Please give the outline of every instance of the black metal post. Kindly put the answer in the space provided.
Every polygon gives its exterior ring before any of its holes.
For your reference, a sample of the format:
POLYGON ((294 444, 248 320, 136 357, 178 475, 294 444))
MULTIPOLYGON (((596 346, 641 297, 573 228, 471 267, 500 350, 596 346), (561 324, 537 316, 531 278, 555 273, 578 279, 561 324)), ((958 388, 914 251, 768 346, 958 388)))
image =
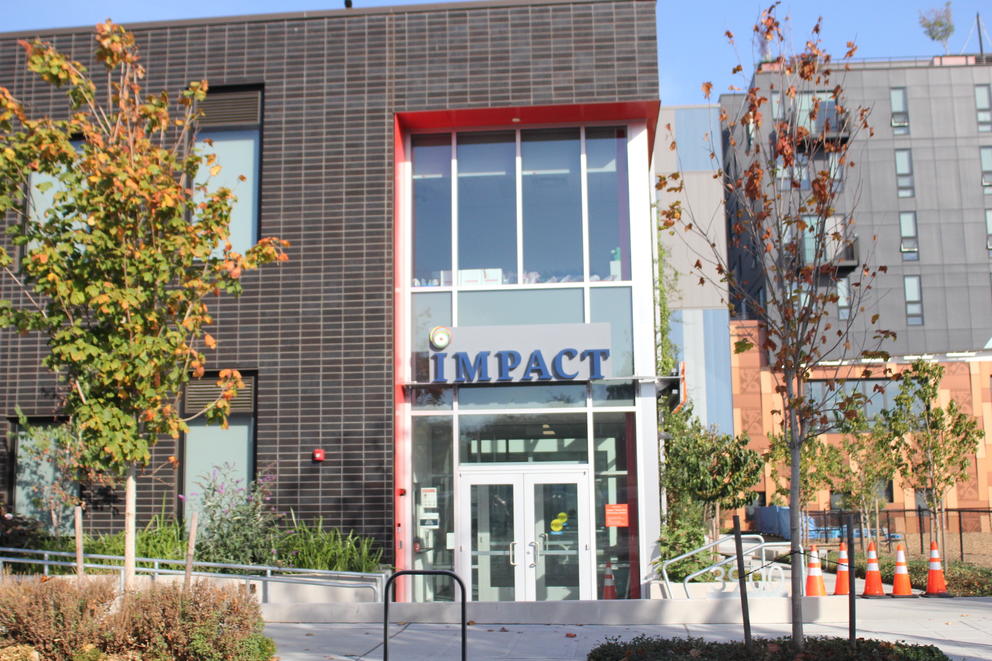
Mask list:
POLYGON ((852 649, 856 648, 856 642, 857 638, 856 631, 856 577, 855 564, 856 554, 854 548, 854 530, 855 514, 848 515, 847 528, 848 562, 849 584, 849 636, 850 644, 852 649))
POLYGON ((923 538, 923 508, 918 506, 917 511, 919 532, 920 542, 920 554, 923 555, 924 553, 923 538))
POLYGON ((744 628, 745 646, 749 651, 751 648, 751 627, 749 613, 747 591, 747 577, 745 569, 741 534, 740 519, 739 515, 734 514, 733 521, 738 573, 740 595, 742 611, 742 617, 744 628))
POLYGON ((958 511, 959 537, 960 559, 963 563, 965 559, 965 554, 963 536, 963 526, 962 511, 960 508, 958 511))
POLYGON ((400 576, 409 575, 432 575, 449 576, 457 582, 461 590, 461 655, 462 661, 467 661, 467 623, 466 588, 461 578, 454 572, 447 570, 403 570, 394 573, 388 578, 384 587, 383 604, 384 608, 383 623, 384 636, 383 641, 383 661, 388 661, 388 636, 390 592, 389 588, 393 586, 395 597, 395 589, 394 580, 400 576))

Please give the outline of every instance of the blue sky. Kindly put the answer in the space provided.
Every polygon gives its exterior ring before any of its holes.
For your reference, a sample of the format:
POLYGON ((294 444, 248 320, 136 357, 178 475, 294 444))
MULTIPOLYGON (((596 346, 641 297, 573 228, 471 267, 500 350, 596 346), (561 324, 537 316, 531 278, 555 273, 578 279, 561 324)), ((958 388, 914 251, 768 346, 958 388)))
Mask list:
MULTIPOLYGON (((739 62, 748 70, 753 60, 750 35, 756 17, 772 0, 706 0, 684 1, 658 0, 659 52, 662 102, 669 105, 704 103, 700 83, 712 80, 714 95, 727 89, 728 85, 741 82, 730 76, 730 70, 739 62), (738 36, 737 53, 729 46, 723 34, 728 29, 738 36)), ((859 45, 858 57, 878 58, 934 55, 942 52, 941 46, 927 39, 918 25, 919 11, 942 6, 941 0, 833 0, 826 2, 808 0, 785 0, 777 13, 788 18, 793 42, 801 46, 818 16, 823 15, 823 40, 830 53, 841 54, 847 41, 854 41, 859 45)), ((14 31, 92 25, 109 17, 119 23, 201 17, 342 8, 344 0, 282 0, 278 4, 259 0, 174 0, 149 2, 141 0, 0 0, 1 31, 14 31)), ((957 29, 949 42, 949 52, 957 53, 967 46, 967 52, 978 52, 978 40, 974 30, 976 12, 985 9, 983 20, 992 26, 992 4, 985 0, 954 0, 952 5, 957 29)), ((354 0, 355 7, 368 7, 422 4, 422 0, 354 0)), ((992 54, 991 28, 985 27, 985 50, 992 54)))

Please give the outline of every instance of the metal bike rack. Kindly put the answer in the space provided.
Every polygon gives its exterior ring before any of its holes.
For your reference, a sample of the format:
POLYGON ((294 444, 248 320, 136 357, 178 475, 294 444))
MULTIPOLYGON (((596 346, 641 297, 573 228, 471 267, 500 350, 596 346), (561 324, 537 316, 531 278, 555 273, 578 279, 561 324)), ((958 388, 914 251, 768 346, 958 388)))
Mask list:
POLYGON ((388 631, 390 595, 389 589, 395 579, 405 575, 423 575, 448 576, 454 579, 461 589, 461 655, 462 661, 467 661, 467 634, 466 601, 466 588, 461 578, 451 570, 401 570, 393 574, 386 580, 383 597, 384 614, 383 619, 383 661, 388 661, 388 642, 389 638, 388 631))

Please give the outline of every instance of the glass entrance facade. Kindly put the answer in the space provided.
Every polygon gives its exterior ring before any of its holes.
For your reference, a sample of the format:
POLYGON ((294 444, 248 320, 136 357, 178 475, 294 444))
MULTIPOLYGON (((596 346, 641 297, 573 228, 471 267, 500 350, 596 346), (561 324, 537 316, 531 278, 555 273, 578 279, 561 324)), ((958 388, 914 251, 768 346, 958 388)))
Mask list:
MULTIPOLYGON (((610 125, 451 132, 409 136, 409 228, 408 337, 411 363, 406 391, 409 404, 411 569, 453 569, 467 582, 473 600, 597 599, 609 564, 620 598, 639 598, 642 571, 638 511, 637 433, 643 376, 635 368, 636 245, 631 239, 630 139, 627 125, 610 125), (608 377, 584 381, 561 378, 535 368, 535 379, 454 383, 440 382, 432 370, 432 328, 445 327, 457 338, 462 328, 563 328, 562 346, 569 346, 568 329, 587 324, 608 324, 608 377)), ((457 596, 446 580, 415 579, 412 599, 447 600, 457 596)))

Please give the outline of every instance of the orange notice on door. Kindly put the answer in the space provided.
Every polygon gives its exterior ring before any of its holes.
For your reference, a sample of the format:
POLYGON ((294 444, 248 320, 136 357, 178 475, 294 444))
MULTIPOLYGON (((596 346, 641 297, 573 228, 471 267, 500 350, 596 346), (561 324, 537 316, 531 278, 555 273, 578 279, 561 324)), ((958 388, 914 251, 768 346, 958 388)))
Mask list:
POLYGON ((605 527, 629 527, 628 504, 623 503, 621 504, 605 504, 605 527))

